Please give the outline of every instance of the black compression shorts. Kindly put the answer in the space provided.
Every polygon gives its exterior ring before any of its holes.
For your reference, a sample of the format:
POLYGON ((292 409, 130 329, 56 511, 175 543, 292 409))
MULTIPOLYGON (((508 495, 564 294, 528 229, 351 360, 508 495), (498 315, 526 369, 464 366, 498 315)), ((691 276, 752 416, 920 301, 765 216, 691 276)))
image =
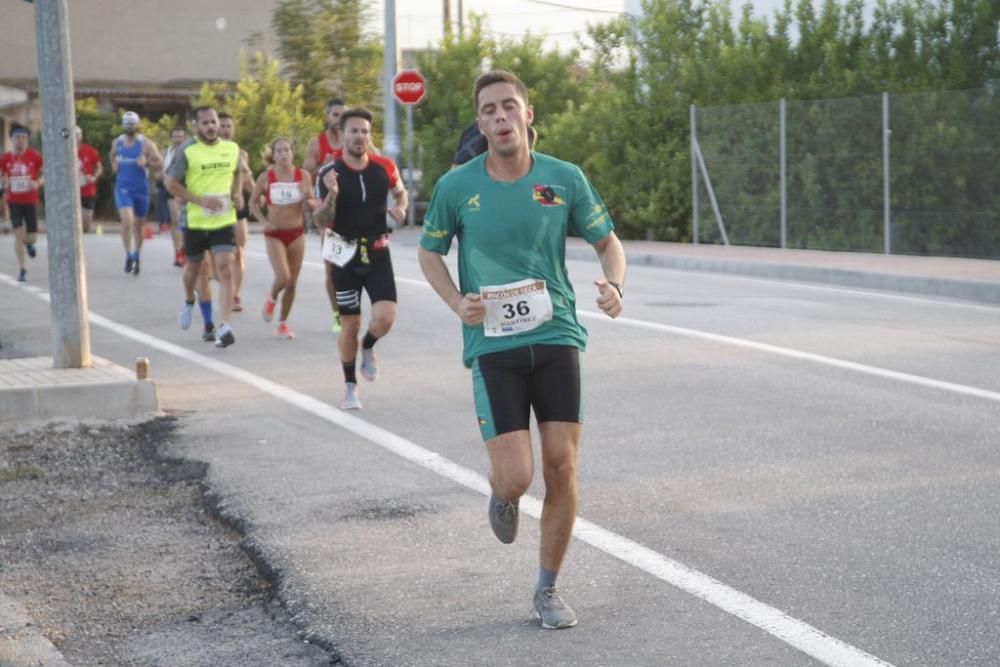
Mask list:
POLYGON ((534 409, 537 423, 553 421, 582 423, 580 366, 578 349, 573 346, 551 345, 530 345, 482 355, 472 365, 474 399, 483 441, 492 439, 505 433, 529 429, 530 410, 534 409))

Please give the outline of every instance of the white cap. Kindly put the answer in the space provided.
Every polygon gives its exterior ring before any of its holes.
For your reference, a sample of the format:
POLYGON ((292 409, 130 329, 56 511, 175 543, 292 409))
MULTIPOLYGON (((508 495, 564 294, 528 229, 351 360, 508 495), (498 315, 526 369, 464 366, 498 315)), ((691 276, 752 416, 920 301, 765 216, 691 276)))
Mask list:
POLYGON ((123 114, 121 122, 123 126, 132 125, 138 125, 140 121, 140 117, 136 112, 132 111, 128 111, 123 114))

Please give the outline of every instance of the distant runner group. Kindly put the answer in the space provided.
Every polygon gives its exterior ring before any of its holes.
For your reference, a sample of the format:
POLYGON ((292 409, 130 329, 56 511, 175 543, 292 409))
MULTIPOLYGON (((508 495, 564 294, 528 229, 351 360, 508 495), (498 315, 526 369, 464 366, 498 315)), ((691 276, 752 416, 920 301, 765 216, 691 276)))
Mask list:
MULTIPOLYGON (((567 235, 578 235, 595 247, 602 273, 594 282, 597 308, 612 318, 622 314, 626 257, 603 201, 578 166, 535 151, 534 112, 525 86, 516 75, 499 69, 479 76, 474 89, 476 123, 463 133, 451 169, 434 185, 419 244, 418 261, 427 281, 462 322, 464 364, 470 369, 476 418, 490 461, 489 523, 498 540, 509 545, 518 535, 520 501, 535 474, 529 421, 533 412, 540 432, 545 496, 541 520, 539 575, 532 600, 543 628, 573 628, 578 618, 556 589, 556 579, 568 549, 577 508, 576 461, 582 430, 581 356, 589 335, 577 318, 576 297, 565 263, 567 235), (443 259, 458 240, 458 284, 443 259)), ((390 332, 397 318, 397 292, 386 216, 402 225, 410 202, 396 164, 372 147, 373 114, 334 97, 326 106, 326 129, 308 143, 302 167, 295 165, 295 145, 288 137, 273 137, 264 154, 268 167, 254 178, 247 155, 235 142, 235 119, 207 105, 193 110, 195 137, 177 127, 164 154, 139 131, 140 117, 130 110, 122 116, 123 133, 113 141, 110 156, 127 273, 139 277, 144 224, 149 208, 148 168, 157 170, 174 244, 174 265, 182 267, 183 301, 178 320, 182 330, 191 327, 197 306, 204 324, 202 338, 223 349, 237 342, 231 315, 241 310, 248 217, 260 221, 274 277, 260 307, 266 323, 277 317, 277 336, 295 339, 289 321, 306 250, 305 223, 310 216, 321 232, 326 287, 344 382, 342 410, 362 409, 357 375, 374 382, 380 371, 375 345, 390 332), (210 277, 219 282, 218 323, 214 318, 210 277), (363 293, 372 305, 363 334, 361 321, 363 293)), ((20 281, 27 280, 26 258, 35 256, 38 192, 42 185, 42 156, 28 146, 29 130, 16 126, 10 131, 15 150, 0 156, 0 180, 13 226, 20 281)), ((84 230, 90 227, 100 162, 96 150, 84 144, 77 132, 84 230)))

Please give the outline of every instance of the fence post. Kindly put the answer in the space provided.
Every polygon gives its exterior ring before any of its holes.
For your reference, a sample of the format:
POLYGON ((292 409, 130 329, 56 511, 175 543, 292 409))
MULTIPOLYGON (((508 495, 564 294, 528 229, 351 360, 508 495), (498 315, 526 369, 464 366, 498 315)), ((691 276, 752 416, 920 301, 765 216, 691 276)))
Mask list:
POLYGON ((779 144, 780 162, 780 247, 784 250, 787 246, 787 178, 786 169, 787 165, 786 146, 786 102, 784 98, 781 98, 779 104, 780 132, 779 144))
POLYGON ((693 218, 692 239, 693 244, 699 244, 699 212, 698 189, 698 173, 696 153, 697 140, 696 137, 696 108, 694 104, 690 105, 691 163, 692 201, 693 218))
POLYGON ((884 182, 883 193, 884 201, 883 205, 884 225, 884 254, 891 254, 891 216, 890 193, 890 155, 889 140, 890 136, 889 119, 889 92, 883 92, 882 97, 883 153, 883 178, 884 182))

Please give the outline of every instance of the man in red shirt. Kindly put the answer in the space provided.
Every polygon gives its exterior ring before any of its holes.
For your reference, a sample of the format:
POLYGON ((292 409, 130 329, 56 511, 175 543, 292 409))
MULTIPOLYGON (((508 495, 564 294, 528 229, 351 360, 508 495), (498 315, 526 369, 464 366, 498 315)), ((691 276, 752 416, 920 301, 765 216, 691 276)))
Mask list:
POLYGON ((89 233, 92 221, 97 192, 97 180, 101 176, 103 169, 99 153, 94 147, 83 142, 83 134, 80 128, 76 126, 77 152, 77 163, 79 183, 80 187, 82 228, 84 233, 89 233))
MULTIPOLYGON (((303 168, 309 171, 314 180, 320 168, 340 157, 342 153, 342 136, 340 126, 340 118, 347 109, 346 103, 340 97, 333 97, 326 103, 326 129, 308 142, 303 164, 303 168)), ((332 333, 339 334, 342 328, 339 310, 337 305, 336 292, 332 276, 332 263, 325 260, 326 274, 325 286, 334 317, 331 329, 332 333)))
POLYGON ((9 133, 15 149, 0 156, 0 173, 6 184, 6 195, 12 226, 15 231, 15 251, 20 269, 18 278, 19 282, 25 282, 27 277, 25 253, 33 259, 36 255, 35 243, 37 231, 37 207, 39 200, 39 190, 42 185, 42 168, 43 162, 41 154, 28 146, 30 132, 26 127, 14 124, 9 133))

